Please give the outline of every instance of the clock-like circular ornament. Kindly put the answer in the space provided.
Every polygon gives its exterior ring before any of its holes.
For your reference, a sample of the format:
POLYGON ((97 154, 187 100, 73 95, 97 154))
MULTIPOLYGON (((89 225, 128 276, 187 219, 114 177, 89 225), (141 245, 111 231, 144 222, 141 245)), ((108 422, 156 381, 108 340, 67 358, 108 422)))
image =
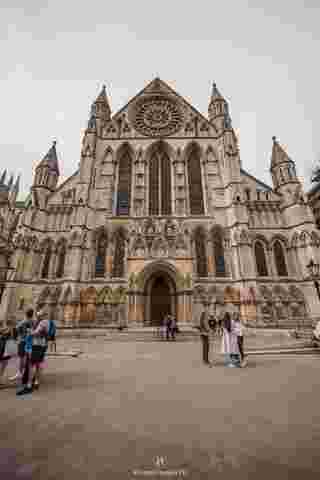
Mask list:
POLYGON ((162 96, 151 96, 149 97, 138 100, 135 107, 133 123, 136 130, 143 135, 148 136, 166 136, 174 134, 181 128, 183 117, 181 110, 176 102, 170 98, 162 96))

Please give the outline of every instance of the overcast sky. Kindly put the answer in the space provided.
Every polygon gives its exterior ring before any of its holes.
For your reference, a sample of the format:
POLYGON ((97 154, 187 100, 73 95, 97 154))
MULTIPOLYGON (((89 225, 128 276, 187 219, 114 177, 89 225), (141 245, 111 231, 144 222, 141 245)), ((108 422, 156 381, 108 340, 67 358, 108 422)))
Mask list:
POLYGON ((116 111, 157 75, 206 115, 212 82, 216 81, 219 89, 229 102, 233 125, 239 136, 241 156, 244 168, 265 182, 270 183, 269 166, 273 134, 284 145, 297 164, 298 174, 308 179, 311 165, 320 157, 319 92, 320 2, 316 0, 252 0, 216 1, 162 0, 157 2, 141 0, 116 2, 93 0, 86 2, 71 0, 33 0, 29 2, 13 0, 1 0, 0 15, 1 78, 0 100, 1 109, 0 166, 22 175, 22 191, 27 193, 32 181, 33 169, 56 138, 62 176, 67 177, 75 171, 79 162, 81 141, 91 104, 99 92, 102 84, 106 83, 112 111, 116 111))

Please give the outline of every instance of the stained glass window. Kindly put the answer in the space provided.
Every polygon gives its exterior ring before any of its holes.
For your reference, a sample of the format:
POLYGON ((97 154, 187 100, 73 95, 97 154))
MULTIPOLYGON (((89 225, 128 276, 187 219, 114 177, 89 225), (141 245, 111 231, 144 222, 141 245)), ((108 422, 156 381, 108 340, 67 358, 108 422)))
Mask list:
POLYGON ((205 237, 204 232, 200 229, 198 229, 195 234, 195 245, 196 257, 197 273, 199 277, 207 277, 208 275, 207 258, 206 254, 205 237))
POLYGON ((48 278, 49 270, 50 263, 52 251, 51 253, 51 247, 48 247, 45 252, 44 258, 41 275, 42 278, 48 278))
POLYGON ((58 261, 56 273, 56 277, 58 278, 62 278, 64 274, 65 262, 66 252, 66 248, 64 244, 62 244, 59 250, 58 255, 58 261))
POLYGON ((226 271, 225 270, 225 263, 224 252, 223 239, 221 231, 214 231, 213 236, 214 262, 215 260, 215 275, 218 276, 225 276, 226 271))
POLYGON ((258 276, 268 276, 268 273, 266 260, 265 251, 263 244, 261 242, 257 241, 254 248, 255 250, 255 255, 257 271, 258 276))
POLYGON ((119 231, 116 238, 116 242, 114 258, 113 265, 112 273, 112 277, 122 277, 124 276, 124 272, 125 250, 125 239, 122 231, 119 231))
POLYGON ((164 149, 160 145, 159 148, 155 150, 150 160, 149 173, 149 215, 171 215, 171 168, 170 159, 164 149))
POLYGON ((281 243, 277 240, 274 244, 273 246, 274 258, 278 276, 288 276, 287 268, 285 258, 284 251, 281 243))
POLYGON ((190 206, 190 215, 200 215, 204 214, 204 206, 202 185, 201 174, 200 153, 196 147, 193 147, 188 159, 188 182, 189 186, 190 206))
POLYGON ((158 152, 155 152, 150 160, 149 173, 149 215, 159 215, 159 190, 160 192, 159 185, 159 159, 158 152))
POLYGON ((98 277, 104 277, 105 273, 106 251, 107 244, 107 240, 105 236, 101 235, 98 239, 97 245, 97 249, 95 267, 95 276, 98 277))
POLYGON ((161 210, 162 215, 171 215, 171 173, 170 168, 171 170, 170 159, 164 151, 161 156, 161 210))
POLYGON ((117 215, 121 216, 122 215, 126 216, 130 214, 131 194, 131 188, 132 168, 132 164, 130 154, 126 150, 120 158, 119 167, 119 179, 118 183, 117 204, 117 215))

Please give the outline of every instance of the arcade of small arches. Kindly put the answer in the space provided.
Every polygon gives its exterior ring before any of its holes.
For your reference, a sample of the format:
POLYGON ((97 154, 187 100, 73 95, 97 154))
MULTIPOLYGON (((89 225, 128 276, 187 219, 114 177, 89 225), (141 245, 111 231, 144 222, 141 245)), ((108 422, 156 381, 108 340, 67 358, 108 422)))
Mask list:
POLYGON ((47 236, 41 243, 35 236, 31 237, 19 235, 15 240, 17 260, 17 279, 62 279, 68 277, 68 264, 72 259, 72 249, 79 249, 82 254, 83 271, 81 279, 86 280, 104 278, 120 278, 125 280, 128 275, 129 263, 135 259, 147 261, 157 258, 167 258, 174 262, 184 259, 191 263, 191 270, 194 278, 219 277, 234 277, 235 261, 231 251, 235 247, 249 247, 248 261, 255 262, 255 277, 294 277, 303 275, 305 265, 308 263, 308 247, 312 246, 316 255, 315 259, 320 258, 320 239, 316 232, 303 232, 293 235, 290 242, 285 236, 275 235, 269 240, 262 235, 250 234, 244 230, 232 238, 227 230, 217 224, 210 229, 200 225, 190 228, 169 219, 164 222, 149 219, 142 222, 136 222, 132 228, 123 227, 113 228, 101 227, 92 232, 73 233, 69 238, 62 237, 55 241, 47 236))
POLYGON ((211 312, 217 315, 224 311, 225 307, 239 310, 242 317, 247 325, 272 327, 298 325, 303 325, 308 314, 304 295, 298 287, 292 285, 288 288, 281 285, 273 287, 262 285, 256 288, 250 287, 243 290, 230 286, 225 287, 216 285, 206 286, 198 284, 186 291, 181 291, 170 272, 165 269, 160 268, 147 277, 140 290, 132 291, 122 286, 113 287, 107 286, 100 288, 92 286, 82 289, 72 286, 44 287, 37 301, 38 306, 47 308, 61 326, 75 326, 120 325, 130 327, 130 324, 145 326, 147 325, 158 326, 167 313, 175 314, 178 322, 192 326, 197 325, 205 302, 209 302, 211 312))

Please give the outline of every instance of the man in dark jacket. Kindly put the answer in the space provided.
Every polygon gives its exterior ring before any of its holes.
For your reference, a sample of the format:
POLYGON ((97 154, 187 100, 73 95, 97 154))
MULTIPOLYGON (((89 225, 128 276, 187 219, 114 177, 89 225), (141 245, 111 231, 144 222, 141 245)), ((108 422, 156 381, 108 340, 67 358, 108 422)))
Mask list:
POLYGON ((212 366, 212 365, 209 360, 210 338, 209 339, 210 334, 209 317, 209 303, 206 302, 204 305, 204 309, 202 313, 201 312, 200 323, 200 335, 202 343, 202 355, 203 361, 205 365, 212 366))

